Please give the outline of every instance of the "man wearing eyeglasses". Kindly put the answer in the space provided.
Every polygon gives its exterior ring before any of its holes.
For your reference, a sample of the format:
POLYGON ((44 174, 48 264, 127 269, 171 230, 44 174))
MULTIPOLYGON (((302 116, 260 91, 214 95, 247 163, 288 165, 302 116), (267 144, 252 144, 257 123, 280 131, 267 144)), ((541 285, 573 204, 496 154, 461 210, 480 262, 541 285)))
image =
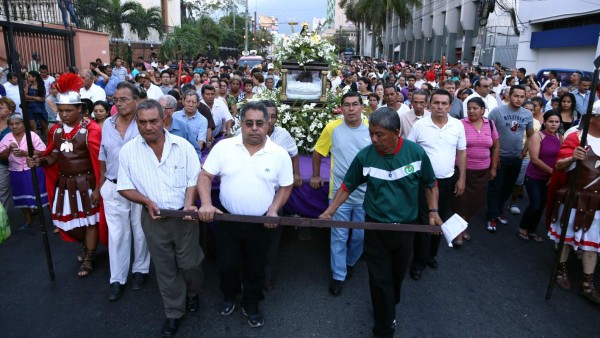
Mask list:
MULTIPOLYGON (((342 98, 342 109, 343 119, 334 120, 326 125, 315 145, 313 155, 313 173, 310 182, 311 188, 320 189, 325 185, 320 175, 321 159, 331 154, 331 169, 329 187, 329 201, 331 201, 339 188, 350 165, 358 152, 371 143, 367 121, 362 117, 363 106, 359 92, 351 92, 345 94, 342 98)), ((331 236, 330 245, 331 249, 330 262, 332 277, 328 291, 335 296, 339 296, 342 291, 344 281, 352 277, 355 264, 361 255, 363 250, 364 229, 354 229, 350 232, 349 228, 331 228, 331 236)), ((362 185, 352 193, 347 201, 342 204, 333 216, 333 220, 340 221, 364 221, 365 214, 362 206, 367 185, 362 185)))
POLYGON ((486 118, 492 110, 498 106, 496 98, 489 94, 492 87, 492 80, 488 78, 481 78, 474 83, 474 93, 468 96, 463 102, 463 112, 467 112, 467 105, 469 100, 474 97, 479 97, 483 99, 486 105, 484 115, 486 118))
MULTIPOLYGON (((199 210, 199 218, 205 222, 211 222, 216 214, 226 212, 239 215, 266 216, 278 216, 277 212, 287 201, 291 193, 293 182, 292 162, 286 150, 277 145, 267 137, 269 126, 269 116, 267 108, 261 102, 248 102, 240 110, 241 135, 224 139, 215 145, 205 162, 197 184, 202 206, 199 210), (216 175, 220 177, 220 194, 219 198, 224 210, 220 210, 213 206, 211 195, 212 182, 216 175)), ((236 309, 235 300, 238 295, 242 294, 241 306, 243 314, 247 316, 249 327, 259 327, 265 324, 258 307, 259 302, 264 299, 263 288, 265 277, 265 265, 270 242, 270 229, 276 228, 277 224, 257 224, 238 222, 218 222, 216 230, 217 262, 220 272, 220 286, 225 298, 220 309, 221 315, 228 316, 236 309)))
POLYGON ((135 121, 135 112, 140 99, 137 87, 129 82, 122 82, 117 85, 113 100, 118 112, 103 124, 102 137, 99 156, 100 164, 100 192, 104 201, 104 209, 108 230, 108 241, 110 269, 111 274, 108 300, 116 302, 123 294, 128 275, 133 240, 134 260, 132 264, 132 290, 141 290, 145 286, 150 264, 150 257, 141 224, 141 206, 126 199, 118 193, 117 188, 119 165, 119 154, 122 146, 140 134, 135 121))

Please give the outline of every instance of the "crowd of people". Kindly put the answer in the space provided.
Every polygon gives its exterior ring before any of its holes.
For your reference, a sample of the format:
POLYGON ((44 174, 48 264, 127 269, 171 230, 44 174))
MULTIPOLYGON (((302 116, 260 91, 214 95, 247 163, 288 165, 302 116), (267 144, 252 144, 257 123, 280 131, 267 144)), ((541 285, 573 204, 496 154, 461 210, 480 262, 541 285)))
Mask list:
MULTIPOLYGON (((28 232, 37 209, 30 170, 37 170, 44 207, 48 205, 55 228, 65 240, 81 242, 78 275, 83 278, 93 272, 95 252, 100 241, 108 247, 110 266, 108 301, 117 301, 124 294, 130 270, 132 290, 144 289, 151 261, 155 266, 166 318, 161 335, 174 336, 185 313, 198 311, 204 253, 199 243, 199 228, 191 219, 162 218, 160 209, 194 211, 203 222, 212 222, 217 213, 278 216, 293 190, 303 185, 296 142, 287 130, 277 125, 278 113, 275 101, 251 101, 253 96, 268 91, 277 93, 281 85, 281 72, 269 59, 254 67, 240 66, 236 59, 214 60, 200 57, 185 64, 148 62, 142 57, 128 66, 118 56, 108 65, 98 58, 85 69, 51 74, 46 65, 27 71, 21 84, 16 73, 7 73, 7 81, 0 89, 0 199, 6 208, 11 197, 15 208, 22 209, 25 223, 19 228, 28 232), (25 122, 29 125, 35 150, 30 155, 25 138, 25 122), (218 204, 211 193, 217 179, 220 185, 218 204)), ((557 281, 559 288, 570 289, 566 263, 570 251, 583 252, 582 296, 600 304, 600 294, 592 285, 600 245, 600 213, 598 157, 600 145, 600 102, 591 112, 587 147, 579 147, 582 122, 590 100, 599 100, 596 92, 590 90, 591 79, 574 72, 567 87, 552 71, 543 84, 523 69, 508 69, 498 64, 486 69, 462 63, 444 70, 440 63, 378 62, 371 60, 349 60, 328 75, 326 89, 341 95, 341 118, 332 120, 322 129, 314 147, 310 188, 319 189, 327 183, 320 174, 322 158, 331 157, 328 203, 320 218, 342 223, 331 228, 329 293, 338 297, 361 255, 367 262, 374 319, 373 336, 393 337, 402 281, 406 274, 418 281, 427 267, 436 269, 441 234, 345 229, 343 221, 440 225, 455 213, 468 221, 485 210, 486 228, 492 235, 509 222, 504 213, 522 214, 517 204, 524 185, 529 201, 515 232, 520 241, 544 242, 539 225, 543 217, 551 240, 560 238, 566 181, 578 160, 583 168, 577 180, 578 200, 570 218, 557 281)), ((274 269, 282 229, 275 224, 216 222, 216 252, 223 302, 218 311, 227 317, 239 306, 253 328, 265 323, 258 306, 265 292, 275 288, 274 269)), ((453 239, 457 249, 473 238, 466 230, 453 239)))

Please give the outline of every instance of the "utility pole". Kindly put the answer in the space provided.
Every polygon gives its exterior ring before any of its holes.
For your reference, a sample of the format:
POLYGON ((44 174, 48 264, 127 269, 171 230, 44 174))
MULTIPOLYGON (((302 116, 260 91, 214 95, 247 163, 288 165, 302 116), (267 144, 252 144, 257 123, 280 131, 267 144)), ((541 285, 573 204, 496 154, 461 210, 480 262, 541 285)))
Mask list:
POLYGON ((248 21, 249 17, 248 4, 248 0, 246 0, 245 17, 245 35, 244 50, 247 51, 248 51, 248 21))

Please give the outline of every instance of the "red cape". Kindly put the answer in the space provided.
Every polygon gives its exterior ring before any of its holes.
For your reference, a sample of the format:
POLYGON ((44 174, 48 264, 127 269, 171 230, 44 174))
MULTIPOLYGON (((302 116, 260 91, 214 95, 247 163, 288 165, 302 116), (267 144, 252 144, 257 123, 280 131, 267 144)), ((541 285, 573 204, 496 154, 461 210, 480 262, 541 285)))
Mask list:
MULTIPOLYGON (((100 167, 98 158, 101 139, 101 127, 93 120, 86 119, 88 134, 88 146, 96 181, 99 182, 100 167)), ((55 162, 52 166, 43 167, 46 177, 46 184, 49 204, 52 208, 57 179, 58 179, 58 166, 55 162)), ((100 199, 100 204, 99 236, 99 240, 106 246, 108 246, 108 233, 102 199, 100 199)), ((54 148, 53 139, 53 135, 57 128, 61 127, 62 123, 56 123, 50 130, 48 136, 48 144, 42 156, 46 156, 52 152, 54 148)), ((66 232, 59 229, 62 239, 68 242, 76 242, 77 240, 66 232)), ((75 128, 71 133, 65 134, 68 138, 72 136, 81 128, 75 128)))
MULTIPOLYGON (((551 222, 551 217, 554 205, 554 200, 556 195, 556 191, 567 184, 567 171, 559 171, 554 168, 550 181, 547 194, 546 213, 546 224, 549 229, 551 222)), ((565 139, 560 148, 557 158, 559 160, 572 156, 575 148, 580 145, 579 131, 572 133, 565 139)))

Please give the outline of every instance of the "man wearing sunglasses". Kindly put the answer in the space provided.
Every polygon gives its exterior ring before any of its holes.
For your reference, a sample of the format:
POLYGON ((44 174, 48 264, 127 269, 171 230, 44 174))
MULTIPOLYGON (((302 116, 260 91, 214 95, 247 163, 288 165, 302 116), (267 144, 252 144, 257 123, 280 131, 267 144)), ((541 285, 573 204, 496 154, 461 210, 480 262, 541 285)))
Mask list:
MULTIPOLYGON (((198 180, 198 190, 202 206, 199 210, 199 218, 205 222, 213 222, 214 215, 225 212, 240 215, 263 216, 278 216, 277 212, 287 201, 291 193, 294 179, 291 160, 286 150, 277 145, 267 137, 269 126, 269 114, 267 108, 261 102, 248 102, 240 110, 241 135, 223 140, 216 144, 207 157, 198 180), (223 206, 223 211, 214 207, 211 198, 211 188, 214 177, 220 176, 220 201, 223 206)), ((220 272, 220 286, 225 299, 219 310, 222 316, 228 316, 235 310, 236 298, 241 293, 241 305, 243 314, 248 317, 248 324, 252 327, 264 326, 264 320, 257 305, 264 298, 263 289, 265 278, 265 265, 270 242, 270 232, 277 224, 257 224, 238 222, 221 222, 216 223, 217 262, 220 272)))

